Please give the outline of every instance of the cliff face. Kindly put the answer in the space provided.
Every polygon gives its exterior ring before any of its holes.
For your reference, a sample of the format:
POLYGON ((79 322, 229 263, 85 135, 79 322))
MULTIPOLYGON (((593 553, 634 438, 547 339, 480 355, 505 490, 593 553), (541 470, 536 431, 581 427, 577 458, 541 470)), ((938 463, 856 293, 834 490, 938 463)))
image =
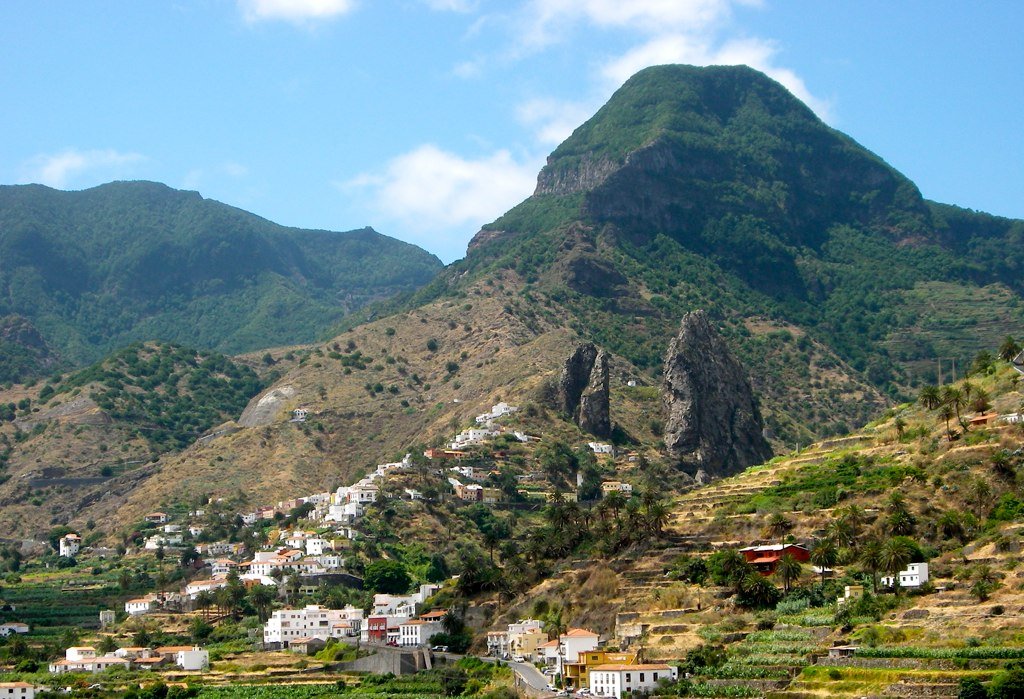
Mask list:
POLYGON ((577 346, 565 361, 558 385, 559 400, 562 410, 571 417, 582 430, 600 437, 608 437, 611 433, 611 426, 609 404, 609 363, 607 354, 591 343, 585 343, 577 346))
POLYGON ((667 415, 665 441, 669 453, 680 461, 685 470, 700 481, 708 477, 728 476, 771 458, 772 450, 762 433, 763 421, 744 368, 709 322, 703 310, 684 315, 679 333, 671 342, 665 361, 663 398, 667 415))

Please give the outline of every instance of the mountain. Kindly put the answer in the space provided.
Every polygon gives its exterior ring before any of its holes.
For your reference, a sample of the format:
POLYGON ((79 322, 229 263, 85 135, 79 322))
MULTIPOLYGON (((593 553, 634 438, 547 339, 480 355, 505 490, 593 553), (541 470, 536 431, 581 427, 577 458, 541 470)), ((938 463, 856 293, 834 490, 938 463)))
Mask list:
POLYGON ((0 383, 14 382, 25 376, 37 376, 52 368, 58 363, 58 359, 34 326, 26 318, 16 315, 0 317, 0 383))
POLYGON ((865 421, 889 400, 906 395, 908 387, 936 380, 936 358, 958 359, 963 367, 978 352, 1024 324, 1019 263, 1024 247, 1024 223, 925 201, 912 182, 847 136, 827 126, 782 86, 748 67, 696 67, 673 65, 645 69, 626 82, 609 101, 550 155, 532 196, 480 231, 470 244, 468 254, 415 296, 413 303, 452 295, 501 269, 516 273, 527 284, 520 309, 525 315, 556 317, 582 335, 655 375, 665 348, 684 312, 705 308, 747 364, 767 409, 766 420, 781 439, 791 442, 844 431, 865 421))
MULTIPOLYGON (((376 305, 372 322, 344 321, 332 339, 302 347, 262 350, 237 359, 259 373, 267 386, 240 415, 235 402, 205 439, 155 455, 130 486, 109 488, 77 516, 127 526, 152 509, 184 505, 205 494, 232 498, 243 506, 256 506, 345 484, 382 462, 426 446, 440 446, 500 400, 522 407, 522 430, 575 447, 595 439, 558 400, 560 376, 573 347, 590 342, 605 358, 585 380, 603 397, 608 376, 610 442, 640 453, 667 492, 691 482, 666 450, 667 420, 661 393, 663 359, 684 315, 699 309, 743 367, 776 452, 867 423, 921 382, 934 382, 938 358, 948 380, 951 357, 963 368, 979 350, 991 350, 1024 323, 1020 281, 1016 274, 1024 223, 928 202, 908 180, 848 137, 828 127, 782 87, 750 68, 666 66, 641 71, 549 157, 534 195, 479 232, 464 259, 409 296, 376 305), (297 407, 310 415, 303 424, 288 421, 297 407)), ((47 441, 61 437, 56 427, 10 441, 8 488, 30 473, 47 441)), ((26 531, 47 516, 23 491, 7 508, 9 521, 26 531)), ((0 405, 37 401, 45 385, 0 391, 0 405)), ((735 464, 723 464, 719 474, 734 473, 735 464)), ((553 468, 556 485, 566 476, 553 468)))
POLYGON ((442 267, 437 258, 416 247, 384 236, 368 228, 344 233, 287 228, 191 192, 174 190, 160 183, 114 182, 83 191, 65 192, 38 185, 0 186, 0 317, 16 313, 29 321, 64 361, 79 367, 131 342, 158 339, 229 352, 312 341, 346 313, 373 301, 422 286, 442 267))

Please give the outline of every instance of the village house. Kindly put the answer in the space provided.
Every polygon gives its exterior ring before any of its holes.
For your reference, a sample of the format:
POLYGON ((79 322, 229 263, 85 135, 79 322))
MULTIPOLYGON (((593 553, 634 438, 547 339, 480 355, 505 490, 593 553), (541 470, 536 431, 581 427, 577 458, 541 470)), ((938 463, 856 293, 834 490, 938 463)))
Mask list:
POLYGON ((791 555, 797 560, 804 563, 810 561, 810 551, 805 547, 798 544, 773 544, 771 545, 753 546, 740 549, 746 561, 759 572, 763 575, 768 576, 774 574, 778 562, 787 554, 791 555))
POLYGON ((486 636, 487 655, 501 659, 509 659, 511 656, 511 649, 508 631, 488 631, 486 636))
POLYGON ((74 533, 69 533, 59 539, 59 555, 63 557, 72 558, 78 554, 81 544, 81 539, 79 535, 74 533))
POLYGON ((589 442, 588 447, 596 454, 614 455, 614 448, 611 444, 595 442, 589 442))
POLYGON ((194 647, 186 649, 177 649, 175 656, 175 664, 181 669, 187 671, 203 671, 208 670, 210 665, 209 656, 209 652, 195 645, 194 647))
MULTIPOLYGON (((906 588, 915 588, 920 587, 929 581, 929 572, 928 563, 910 563, 906 569, 900 571, 898 577, 898 586, 906 588)), ((881 585, 885 587, 892 587, 897 584, 897 580, 892 576, 883 576, 880 580, 881 585)))
POLYGON ((144 518, 146 522, 161 525, 167 523, 169 519, 168 513, 160 512, 153 512, 145 515, 144 518))
POLYGON ((606 481, 601 484, 602 495, 606 495, 612 492, 620 492, 627 496, 632 495, 633 489, 632 484, 616 481, 606 481))
POLYGON ((577 662, 565 664, 563 679, 565 686, 576 689, 590 688, 590 671, 596 667, 609 664, 634 666, 639 664, 639 651, 614 652, 603 650, 593 650, 580 653, 577 662))
POLYGON ((28 623, 16 622, 6 622, 1 624, 0 625, 0 637, 7 637, 16 634, 28 634, 30 630, 28 623))
POLYGON ((238 563, 229 559, 221 558, 204 561, 211 569, 211 576, 215 578, 225 576, 232 571, 237 571, 239 567, 238 563))
POLYGON ((227 581, 226 576, 222 577, 215 577, 208 580, 193 581, 186 585, 184 594, 190 601, 195 601, 202 592, 212 592, 227 586, 227 581))
POLYGON ((144 545, 145 549, 154 551, 163 548, 175 548, 181 546, 184 540, 182 535, 178 534, 156 534, 146 539, 144 545))
POLYGON ((535 659, 539 659, 538 648, 548 640, 542 629, 542 621, 531 619, 517 621, 508 625, 506 630, 487 633, 487 653, 497 658, 510 659, 520 658, 531 662, 535 659))
POLYGON ((60 674, 72 672, 82 672, 97 673, 113 668, 131 669, 131 660, 113 655, 97 656, 94 647, 69 647, 65 652, 65 659, 54 661, 49 664, 49 672, 53 674, 60 674))
POLYGON ((36 690, 35 686, 29 683, 23 682, 0 682, 0 699, 34 699, 36 690))
POLYGON ((503 401, 493 405, 489 412, 477 416, 474 421, 478 424, 485 424, 491 421, 513 413, 520 409, 515 406, 511 406, 503 401))
POLYGON ((151 593, 142 597, 129 600, 124 605, 125 612, 132 616, 139 616, 152 613, 159 611, 180 610, 182 600, 180 595, 176 593, 166 592, 151 593))
POLYGON ((538 651, 543 651, 543 659, 548 668, 554 668, 556 674, 565 675, 565 663, 578 663, 580 654, 597 649, 600 641, 599 634, 585 629, 574 628, 561 635, 557 639, 539 646, 538 651))
POLYGON ((399 646, 423 646, 428 644, 430 637, 436 634, 443 632, 443 627, 440 621, 419 619, 411 619, 399 624, 399 646))
POLYGON ((486 428, 469 428, 456 435, 453 441, 449 443, 449 447, 454 450, 459 450, 469 445, 480 444, 490 438, 501 434, 500 430, 484 427, 486 428))
POLYGON ((859 646, 839 645, 841 646, 833 646, 829 648, 828 655, 829 658, 850 658, 854 656, 859 649, 859 646))
POLYGON ((667 679, 674 681, 678 678, 678 668, 664 664, 642 664, 638 665, 620 664, 608 664, 594 667, 590 672, 590 690, 594 696, 619 698, 637 692, 646 692, 657 687, 660 680, 667 679))
POLYGON ((342 609, 331 609, 316 605, 308 605, 301 609, 275 610, 264 626, 263 641, 265 647, 279 649, 288 647, 293 640, 300 639, 318 638, 323 640, 355 636, 361 632, 364 615, 363 610, 350 605, 342 609))
POLYGON ((430 460, 455 459, 461 459, 467 455, 465 451, 447 449, 431 448, 424 451, 424 456, 430 460))

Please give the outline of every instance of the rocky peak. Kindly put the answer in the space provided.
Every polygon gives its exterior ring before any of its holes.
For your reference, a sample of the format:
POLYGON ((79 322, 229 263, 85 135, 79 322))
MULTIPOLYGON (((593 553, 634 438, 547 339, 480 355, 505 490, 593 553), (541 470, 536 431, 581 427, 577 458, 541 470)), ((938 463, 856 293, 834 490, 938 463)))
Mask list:
POLYGON ((599 349, 592 343, 585 343, 576 346, 565 361, 558 385, 558 398, 561 409, 574 420, 582 430, 600 437, 608 437, 611 433, 611 427, 609 403, 609 361, 607 353, 599 349))
POLYGON ((670 454, 682 464, 686 471, 698 479, 730 475, 771 458, 772 449, 763 435, 763 421, 745 370, 710 323, 705 313, 699 310, 685 315, 678 334, 671 342, 665 359, 663 397, 666 413, 665 443, 670 454))

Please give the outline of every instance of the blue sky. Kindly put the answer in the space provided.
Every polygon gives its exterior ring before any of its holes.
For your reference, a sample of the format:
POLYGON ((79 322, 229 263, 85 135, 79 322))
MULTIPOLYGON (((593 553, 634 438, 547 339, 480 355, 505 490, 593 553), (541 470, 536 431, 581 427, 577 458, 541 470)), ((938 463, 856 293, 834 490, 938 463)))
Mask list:
POLYGON ((646 65, 674 62, 749 64, 778 79, 829 123, 877 153, 914 180, 926 197, 1007 216, 1024 217, 1024 50, 1019 37, 1024 5, 1016 2, 727 0, 176 0, 164 1, 0 2, 0 183, 40 182, 63 189, 81 189, 115 179, 150 179, 199 192, 286 225, 342 230, 371 225, 380 232, 421 245, 447 262, 460 257, 476 230, 530 194, 546 154, 603 103, 625 78, 646 65))

